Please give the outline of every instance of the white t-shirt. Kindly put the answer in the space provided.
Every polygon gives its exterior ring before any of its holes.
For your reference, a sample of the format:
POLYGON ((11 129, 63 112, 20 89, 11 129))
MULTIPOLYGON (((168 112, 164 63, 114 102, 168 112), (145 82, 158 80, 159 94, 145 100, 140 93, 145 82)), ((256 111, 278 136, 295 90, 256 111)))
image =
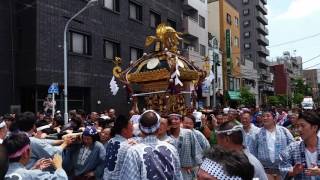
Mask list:
MULTIPOLYGON (((314 165, 317 165, 317 155, 318 157, 317 151, 313 152, 313 153, 311 152, 307 149, 305 149, 306 160, 307 166, 308 168, 312 168, 314 163, 314 165)), ((314 176, 312 176, 311 179, 314 180, 317 178, 314 176)))
POLYGON ((270 158, 272 163, 276 162, 275 161, 275 147, 276 135, 276 131, 271 132, 267 130, 266 132, 267 138, 268 149, 270 158))

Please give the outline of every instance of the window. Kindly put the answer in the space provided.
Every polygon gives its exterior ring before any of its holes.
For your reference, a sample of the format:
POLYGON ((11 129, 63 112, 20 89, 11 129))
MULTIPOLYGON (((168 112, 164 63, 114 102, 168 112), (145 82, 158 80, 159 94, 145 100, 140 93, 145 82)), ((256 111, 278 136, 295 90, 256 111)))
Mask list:
POLYGON ((250 49, 251 47, 251 43, 245 43, 244 46, 245 49, 250 49))
POLYGON ((249 0, 242 0, 243 4, 248 4, 249 2, 249 0))
POLYGON ((199 25, 200 27, 205 28, 205 18, 200 15, 199 16, 199 25))
POLYGON ((235 47, 239 47, 239 38, 235 36, 234 39, 234 45, 235 47))
POLYGON ((142 6, 139 5, 132 2, 130 2, 129 5, 129 17, 132 19, 139 20, 137 21, 142 21, 142 6))
POLYGON ((249 38, 250 36, 250 32, 245 32, 244 35, 245 38, 249 38))
POLYGON ((238 26, 239 25, 239 21, 238 17, 235 17, 235 25, 238 26))
POLYGON ((244 58, 248 60, 251 60, 252 56, 251 54, 247 54, 243 56, 245 57, 244 58))
POLYGON ((250 24, 250 20, 245 20, 243 23, 244 28, 245 27, 248 27, 250 24))
POLYGON ((176 22, 170 19, 167 19, 167 21, 168 25, 175 29, 176 29, 176 22))
POLYGON ((154 28, 156 28, 161 22, 161 16, 158 14, 154 12, 150 11, 150 26, 154 28))
POLYGON ((103 3, 104 7, 111 10, 118 12, 120 12, 119 0, 104 0, 103 3))
POLYGON ((244 9, 243 11, 243 15, 246 15, 244 16, 249 15, 249 11, 250 13, 249 9, 244 9))
POLYGON ((111 42, 113 41, 104 40, 104 58, 110 60, 112 60, 116 58, 114 57, 119 57, 120 55, 120 45, 119 43, 111 42))
POLYGON ((200 55, 202 56, 206 56, 206 46, 205 46, 201 44, 200 45, 200 55))
POLYGON ((91 55, 91 39, 88 35, 72 31, 70 31, 70 34, 69 39, 70 37, 69 50, 70 52, 80 54, 87 55, 91 55))
POLYGON ((135 61, 141 57, 142 57, 143 51, 142 49, 130 47, 130 59, 131 61, 135 61))
POLYGON ((232 19, 231 21, 231 15, 227 13, 226 19, 227 17, 226 21, 227 19, 227 23, 231 25, 232 21, 231 23, 232 19))

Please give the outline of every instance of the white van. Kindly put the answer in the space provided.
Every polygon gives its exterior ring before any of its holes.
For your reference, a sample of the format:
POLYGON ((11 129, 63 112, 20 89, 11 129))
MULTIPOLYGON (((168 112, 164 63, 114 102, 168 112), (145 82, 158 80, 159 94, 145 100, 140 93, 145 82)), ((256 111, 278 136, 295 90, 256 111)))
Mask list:
POLYGON ((310 110, 314 109, 314 102, 312 98, 313 97, 305 97, 301 103, 303 109, 310 110))

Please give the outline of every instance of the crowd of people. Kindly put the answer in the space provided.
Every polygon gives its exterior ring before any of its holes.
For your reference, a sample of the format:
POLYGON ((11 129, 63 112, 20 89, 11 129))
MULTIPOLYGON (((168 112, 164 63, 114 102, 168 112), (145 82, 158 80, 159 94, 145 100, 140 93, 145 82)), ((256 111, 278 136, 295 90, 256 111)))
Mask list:
POLYGON ((271 108, 262 110, 258 107, 236 109, 228 108, 211 110, 195 111, 183 116, 177 113, 167 114, 161 114, 153 110, 145 110, 142 114, 132 111, 125 115, 118 114, 115 109, 111 108, 102 113, 92 112, 88 115, 82 110, 73 110, 69 112, 69 121, 66 125, 60 113, 56 113, 53 118, 49 113, 38 113, 26 112, 19 114, 5 114, 0 119, 0 179, 13 180, 34 179, 109 180, 170 180, 208 180, 212 179, 225 180, 239 179, 248 180, 278 180, 282 179, 309 180, 320 179, 320 144, 318 131, 320 126, 320 118, 317 111, 303 111, 299 109, 271 108))

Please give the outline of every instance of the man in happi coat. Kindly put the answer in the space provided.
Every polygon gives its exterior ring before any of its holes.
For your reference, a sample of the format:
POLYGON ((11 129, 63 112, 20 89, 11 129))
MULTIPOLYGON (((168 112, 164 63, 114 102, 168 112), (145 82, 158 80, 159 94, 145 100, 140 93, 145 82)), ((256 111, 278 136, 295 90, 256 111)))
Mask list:
POLYGON ((279 180, 281 179, 279 167, 280 163, 280 158, 279 154, 291 143, 294 141, 293 137, 289 130, 284 127, 276 125, 275 114, 271 111, 265 111, 263 114, 263 122, 264 126, 261 129, 259 133, 255 136, 254 149, 253 153, 262 164, 264 167, 267 174, 269 180, 279 180))
POLYGON ((187 115, 189 116, 184 116, 183 118, 182 125, 183 123, 183 128, 192 130, 192 131, 194 134, 202 149, 203 150, 209 149, 210 147, 209 141, 206 138, 199 130, 194 129, 194 128, 196 121, 195 117, 192 115, 187 115))
POLYGON ((114 123, 114 127, 112 128, 111 133, 112 138, 109 140, 106 146, 106 151, 105 166, 103 179, 106 180, 118 180, 120 175, 120 172, 124 164, 123 164, 125 156, 127 152, 127 151, 131 145, 129 144, 128 139, 132 137, 133 133, 133 126, 131 121, 127 118, 121 115, 116 119, 114 123))
POLYGON ((216 145, 211 148, 205 151, 204 157, 205 157, 203 162, 200 167, 197 173, 197 180, 252 180, 254 176, 254 170, 253 165, 249 162, 247 157, 241 152, 228 150, 216 145))
POLYGON ((161 141, 157 137, 157 132, 160 126, 160 117, 155 111, 151 110, 146 110, 141 116, 139 122, 139 127, 142 133, 143 137, 139 143, 130 147, 125 158, 124 165, 121 171, 120 175, 120 179, 127 180, 163 180, 167 179, 174 180, 182 180, 182 174, 181 174, 179 158, 178 153, 175 147, 167 142, 161 141))
POLYGON ((98 133, 94 126, 87 126, 82 134, 82 139, 80 144, 74 144, 64 152, 63 157, 63 166, 67 171, 69 175, 71 175, 70 179, 80 180, 84 179, 87 180, 91 180, 95 179, 99 180, 103 178, 104 163, 106 152, 104 146, 98 141, 99 137, 98 133))
POLYGON ((28 180, 39 179, 52 180, 56 179, 63 180, 67 180, 68 178, 66 173, 62 167, 62 159, 60 155, 54 155, 52 160, 50 159, 41 159, 35 163, 35 165, 32 169, 28 170, 26 166, 31 157, 31 149, 30 140, 28 136, 22 132, 17 133, 11 133, 4 141, 4 146, 7 152, 9 161, 9 167, 4 179, 7 180, 28 180), (45 171, 41 171, 52 164, 56 170, 52 173, 45 171))
POLYGON ((196 175, 197 167, 201 164, 202 160, 202 154, 203 152, 201 147, 194 134, 191 130, 182 128, 180 127, 181 123, 181 120, 182 116, 178 114, 170 114, 169 117, 169 121, 171 137, 175 140, 175 142, 179 155, 181 165, 181 169, 183 177, 184 180, 191 180, 196 178, 196 175))
MULTIPOLYGON (((31 112, 25 112, 23 113, 18 115, 16 119, 15 126, 17 126, 18 130, 25 133, 29 136, 31 149, 31 156, 29 161, 25 168, 29 169, 32 168, 37 161, 42 158, 52 158, 54 154, 61 154, 63 150, 64 149, 69 145, 73 142, 72 141, 71 137, 69 137, 65 138, 63 143, 59 146, 53 146, 49 144, 46 140, 40 139, 33 137, 34 132, 36 132, 36 125, 35 127, 36 120, 36 116, 31 112)), ((50 171, 52 171, 52 168, 49 168, 50 171)))
POLYGON ((222 124, 216 129, 217 137, 218 145, 219 145, 226 149, 231 150, 232 150, 244 153, 247 158, 248 158, 250 163, 254 166, 254 177, 259 179, 260 180, 268 180, 267 176, 263 167, 260 161, 253 155, 249 152, 247 148, 243 145, 245 134, 244 130, 242 125, 236 124, 238 123, 234 121, 230 121, 222 124))
POLYGON ((245 135, 244 140, 244 144, 249 152, 253 153, 255 151, 254 148, 254 141, 256 134, 258 134, 260 130, 261 129, 257 127, 252 123, 251 122, 251 117, 252 119, 250 112, 246 111, 244 111, 241 115, 241 123, 243 126, 244 131, 245 135))
POLYGON ((281 159, 280 170, 283 177, 292 177, 296 180, 316 180, 320 179, 320 144, 319 137, 317 137, 317 132, 319 131, 320 123, 320 117, 316 113, 312 112, 305 112, 300 114, 298 119, 296 123, 297 130, 301 137, 303 141, 297 141, 292 143, 281 153, 280 158, 281 159))

